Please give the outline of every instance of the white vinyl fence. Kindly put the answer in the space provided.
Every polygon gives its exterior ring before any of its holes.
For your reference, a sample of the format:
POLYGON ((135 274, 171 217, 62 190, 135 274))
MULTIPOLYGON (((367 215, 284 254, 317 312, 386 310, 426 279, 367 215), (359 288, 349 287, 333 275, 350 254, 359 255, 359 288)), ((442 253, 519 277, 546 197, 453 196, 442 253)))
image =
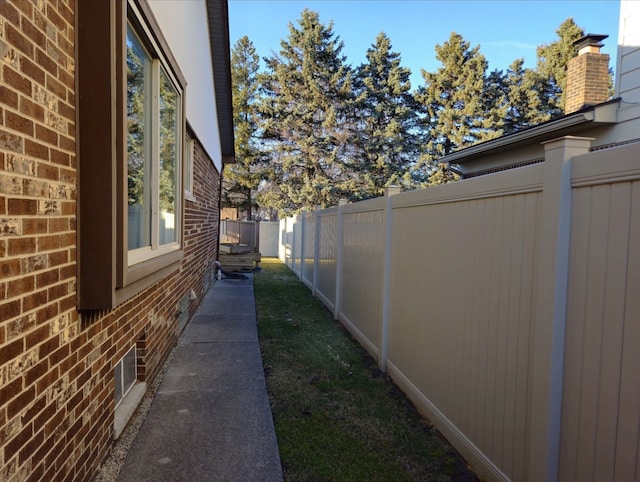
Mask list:
POLYGON ((220 220, 220 239, 222 243, 234 243, 245 244, 254 248, 263 256, 268 257, 279 257, 278 231, 279 227, 279 222, 259 221, 227 220, 220 220))
POLYGON ((383 198, 321 210, 280 221, 280 257, 333 312, 431 421, 486 479, 524 481, 640 481, 640 143, 589 153, 589 139, 570 137, 547 143, 544 163, 408 193, 390 192, 383 198))

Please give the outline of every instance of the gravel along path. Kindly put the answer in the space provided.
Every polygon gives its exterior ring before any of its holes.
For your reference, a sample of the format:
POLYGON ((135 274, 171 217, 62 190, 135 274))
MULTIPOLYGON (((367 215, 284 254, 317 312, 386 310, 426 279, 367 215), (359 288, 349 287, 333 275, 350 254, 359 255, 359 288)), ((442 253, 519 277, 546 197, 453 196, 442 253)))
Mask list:
POLYGON ((94 482, 115 482, 119 475, 122 466, 144 420, 152 404, 160 384, 173 358, 177 344, 176 344, 167 357, 156 378, 147 392, 129 421, 126 427, 112 448, 111 452, 107 459, 100 468, 94 482))

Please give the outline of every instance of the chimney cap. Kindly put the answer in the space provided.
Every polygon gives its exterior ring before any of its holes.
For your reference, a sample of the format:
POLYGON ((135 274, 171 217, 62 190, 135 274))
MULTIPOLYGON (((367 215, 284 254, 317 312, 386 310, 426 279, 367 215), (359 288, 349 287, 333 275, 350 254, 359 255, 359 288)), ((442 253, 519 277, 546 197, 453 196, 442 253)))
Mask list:
POLYGON ((589 33, 573 42, 574 45, 580 50, 586 47, 597 47, 599 48, 603 46, 603 44, 599 42, 609 37, 608 35, 600 34, 593 34, 589 33))

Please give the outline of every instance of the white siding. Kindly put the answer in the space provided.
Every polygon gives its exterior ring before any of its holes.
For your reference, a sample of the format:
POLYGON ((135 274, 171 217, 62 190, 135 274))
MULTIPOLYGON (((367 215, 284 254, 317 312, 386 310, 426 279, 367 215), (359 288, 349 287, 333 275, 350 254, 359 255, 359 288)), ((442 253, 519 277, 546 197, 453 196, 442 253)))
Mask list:
MULTIPOLYGON (((621 0, 620 7, 620 16, 616 81, 615 91, 617 96, 622 97, 623 101, 620 108, 619 121, 624 123, 640 118, 640 28, 640 2, 633 0, 621 0)), ((627 137, 638 136, 635 129, 630 129, 626 126, 619 132, 624 132, 627 137)), ((622 138, 618 140, 624 141, 629 139, 622 138)))

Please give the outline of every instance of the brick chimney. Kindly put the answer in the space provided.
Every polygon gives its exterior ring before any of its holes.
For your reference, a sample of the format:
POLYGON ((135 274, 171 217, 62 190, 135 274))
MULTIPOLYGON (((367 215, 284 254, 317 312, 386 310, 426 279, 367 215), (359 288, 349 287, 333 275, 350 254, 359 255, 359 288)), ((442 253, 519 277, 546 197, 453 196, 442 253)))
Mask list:
POLYGON ((578 49, 578 55, 569 61, 567 67, 567 79, 565 93, 565 114, 573 113, 583 108, 591 106, 607 101, 609 97, 609 55, 601 53, 600 49, 603 45, 601 41, 606 39, 608 35, 588 34, 574 42, 578 49))

